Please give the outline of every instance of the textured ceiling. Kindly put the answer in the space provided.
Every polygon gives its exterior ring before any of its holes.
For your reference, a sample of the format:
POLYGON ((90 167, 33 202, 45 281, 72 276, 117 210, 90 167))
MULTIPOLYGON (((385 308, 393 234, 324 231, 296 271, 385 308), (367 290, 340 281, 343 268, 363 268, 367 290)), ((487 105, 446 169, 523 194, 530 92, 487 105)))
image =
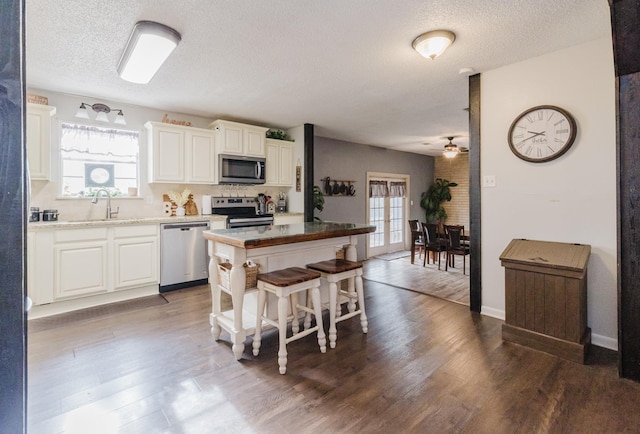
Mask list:
POLYGON ((443 136, 457 136, 456 144, 468 146, 468 77, 458 74, 461 67, 471 67, 480 72, 610 35, 608 1, 602 0, 291 0, 250 1, 66 0, 26 0, 26 74, 28 87, 92 97, 207 117, 239 120, 286 129, 306 123, 315 124, 316 135, 432 155, 447 142, 443 136), (158 21, 178 30, 183 40, 148 86, 127 83, 117 76, 116 65, 135 22, 142 20, 158 21), (457 37, 453 45, 435 61, 422 58, 410 46, 414 38, 424 32, 441 28, 454 31, 457 37))

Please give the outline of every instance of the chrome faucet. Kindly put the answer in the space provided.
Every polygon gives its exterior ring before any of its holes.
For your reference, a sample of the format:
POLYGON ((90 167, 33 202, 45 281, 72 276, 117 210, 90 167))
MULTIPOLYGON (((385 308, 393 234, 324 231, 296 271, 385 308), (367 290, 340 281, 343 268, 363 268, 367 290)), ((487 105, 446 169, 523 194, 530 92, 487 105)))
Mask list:
POLYGON ((106 219, 108 220, 115 216, 119 213, 119 207, 116 208, 118 209, 114 212, 111 211, 111 203, 110 201, 111 197, 109 193, 109 191, 104 188, 100 188, 102 189, 97 190, 95 195, 91 203, 93 204, 97 204, 100 191, 106 193, 107 202, 106 213, 106 219))

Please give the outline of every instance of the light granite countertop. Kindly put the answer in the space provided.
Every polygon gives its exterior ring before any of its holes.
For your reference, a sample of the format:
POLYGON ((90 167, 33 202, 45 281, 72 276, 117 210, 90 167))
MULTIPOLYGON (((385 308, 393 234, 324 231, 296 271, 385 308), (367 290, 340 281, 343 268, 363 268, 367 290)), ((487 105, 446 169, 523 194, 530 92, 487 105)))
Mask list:
POLYGON ((196 216, 172 217, 167 216, 151 217, 121 218, 89 220, 52 221, 44 222, 28 222, 28 230, 39 230, 62 229, 82 228, 107 226, 152 224, 173 223, 200 221, 225 221, 227 216, 213 215, 194 215, 196 216))
MULTIPOLYGON (((197 215, 193 216, 187 216, 181 217, 171 216, 143 217, 123 218, 84 220, 63 220, 43 222, 29 222, 27 229, 32 230, 67 229, 124 225, 136 225, 151 224, 174 223, 200 221, 225 221, 227 216, 221 215, 197 215)), ((282 216, 293 216, 304 215, 304 213, 292 212, 278 213, 274 214, 275 217, 282 216)))

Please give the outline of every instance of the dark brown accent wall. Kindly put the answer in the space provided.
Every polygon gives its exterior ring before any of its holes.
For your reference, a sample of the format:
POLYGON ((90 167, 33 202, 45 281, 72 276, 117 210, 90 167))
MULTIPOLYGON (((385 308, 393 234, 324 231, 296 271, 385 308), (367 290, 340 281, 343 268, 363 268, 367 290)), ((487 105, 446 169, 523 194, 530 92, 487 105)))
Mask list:
POLYGON ((304 222, 313 222, 314 218, 313 189, 314 183, 314 124, 304 124, 304 195, 304 222))
POLYGON ((480 90, 481 78, 480 73, 469 77, 469 202, 471 255, 470 256, 470 311, 480 312, 482 304, 481 243, 481 198, 480 165, 481 146, 480 133, 480 103, 481 97, 480 90))
POLYGON ((640 29, 637 23, 640 16, 640 3, 636 0, 610 1, 617 95, 617 130, 618 246, 618 325, 619 375, 640 382, 640 232, 638 208, 640 201, 640 178, 637 173, 640 162, 640 29))
POLYGON ((0 202, 2 229, 0 233, 0 274, 3 278, 0 295, 0 433, 20 433, 26 431, 26 320, 24 299, 26 275, 24 250, 26 235, 26 201, 25 150, 23 146, 24 117, 23 113, 24 87, 23 45, 24 13, 22 0, 7 0, 2 3, 0 18, 1 39, 0 50, 0 132, 0 184, 2 191, 0 202))

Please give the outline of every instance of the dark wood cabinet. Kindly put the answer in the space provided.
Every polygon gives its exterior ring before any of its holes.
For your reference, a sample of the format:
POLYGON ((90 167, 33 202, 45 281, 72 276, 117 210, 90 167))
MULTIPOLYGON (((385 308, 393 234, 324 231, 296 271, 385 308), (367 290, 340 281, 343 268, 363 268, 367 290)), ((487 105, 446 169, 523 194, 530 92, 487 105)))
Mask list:
POLYGON ((587 267, 591 249, 589 245, 515 239, 509 244, 500 257, 501 263, 505 268, 505 311, 506 319, 502 329, 503 340, 513 342, 553 354, 573 362, 583 363, 591 340, 591 332, 587 324, 587 267))

